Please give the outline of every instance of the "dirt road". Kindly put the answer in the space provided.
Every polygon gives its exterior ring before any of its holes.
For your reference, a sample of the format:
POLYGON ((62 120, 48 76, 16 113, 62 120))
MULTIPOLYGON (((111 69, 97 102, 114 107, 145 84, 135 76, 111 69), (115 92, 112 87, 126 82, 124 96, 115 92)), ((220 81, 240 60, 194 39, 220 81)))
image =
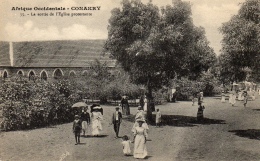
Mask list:
MULTIPOLYGON (((160 128, 150 125, 149 128, 149 141, 147 142, 148 156, 146 160, 157 161, 161 160, 168 161, 183 161, 190 160, 217 161, 221 160, 230 161, 260 160, 260 98, 259 95, 255 101, 249 101, 247 109, 243 107, 242 102, 237 102, 235 108, 227 103, 220 103, 220 98, 205 98, 204 101, 205 108, 204 115, 206 119, 204 123, 197 123, 196 118, 197 106, 191 106, 191 102, 184 102, 170 103, 155 107, 160 109, 162 113, 164 126, 160 128)), ((114 110, 114 106, 103 106, 104 110, 104 115, 102 137, 92 137, 90 130, 87 137, 81 137, 82 144, 78 145, 74 145, 74 137, 72 131, 72 123, 60 125, 53 127, 25 131, 3 132, 0 133, 0 160, 5 161, 17 161, 21 160, 42 161, 104 161, 126 161, 137 160, 133 156, 125 157, 122 152, 121 139, 114 139, 115 136, 112 125, 109 125, 111 115, 114 110)), ((125 120, 121 123, 120 136, 127 134, 132 138, 131 131, 133 122, 125 120)), ((131 108, 131 113, 135 114, 136 108, 131 108)), ((133 151, 133 145, 131 147, 133 151)))

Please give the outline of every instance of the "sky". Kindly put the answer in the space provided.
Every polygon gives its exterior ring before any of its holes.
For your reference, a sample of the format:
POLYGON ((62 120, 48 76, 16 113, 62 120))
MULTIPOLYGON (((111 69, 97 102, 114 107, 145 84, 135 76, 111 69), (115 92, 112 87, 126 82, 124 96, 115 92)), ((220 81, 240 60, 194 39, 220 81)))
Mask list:
MULTIPOLYGON (((120 7, 121 0, 0 0, 0 41, 21 41, 54 40, 66 40, 89 39, 107 39, 107 31, 108 21, 111 15, 110 11, 116 7, 120 7), (50 11, 34 10, 34 7, 65 7, 67 11, 50 11), (65 12, 70 14, 75 13, 91 13, 93 16, 63 16, 63 17, 56 15, 56 12, 65 12), (72 10, 71 7, 94 7, 101 6, 100 10, 79 11, 72 10), (19 7, 32 8, 31 11, 12 10, 12 7, 19 7), (38 13, 48 13, 48 16, 37 16, 38 13), (55 13, 55 16, 49 16, 51 12, 55 13), (21 16, 21 14, 25 14, 25 16, 21 16), (35 13, 36 16, 31 16, 35 13)), ((191 3, 192 7, 192 15, 193 21, 196 26, 201 26, 205 28, 206 34, 211 46, 217 55, 220 54, 222 34, 219 31, 219 27, 221 27, 222 23, 229 21, 232 16, 236 15, 241 5, 245 0, 183 0, 191 3)), ((160 6, 172 5, 172 0, 152 0, 153 4, 160 6)), ((140 0, 144 3, 146 3, 150 0, 140 0)))

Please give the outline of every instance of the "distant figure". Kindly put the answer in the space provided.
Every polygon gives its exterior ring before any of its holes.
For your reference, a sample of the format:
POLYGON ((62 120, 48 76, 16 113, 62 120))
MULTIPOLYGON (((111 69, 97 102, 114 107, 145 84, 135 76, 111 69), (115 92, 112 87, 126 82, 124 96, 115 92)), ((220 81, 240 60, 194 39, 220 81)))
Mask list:
POLYGON ((118 136, 121 122, 122 122, 122 115, 120 111, 119 113, 119 107, 116 107, 116 111, 113 113, 112 118, 112 123, 114 126, 114 130, 116 134, 116 137, 114 138, 116 138, 120 137, 118 136))
POLYGON ((200 97, 201 97, 200 101, 203 102, 204 97, 203 92, 200 92, 200 97))
POLYGON ((200 102, 201 104, 201 93, 198 93, 197 96, 198 102, 198 106, 200 102))
POLYGON ((123 96, 121 100, 122 110, 123 114, 126 115, 130 115, 130 110, 128 100, 126 96, 123 96))
POLYGON ((139 103, 141 107, 142 111, 144 107, 144 97, 142 96, 141 95, 139 103))
POLYGON ((204 117, 203 112, 205 108, 204 105, 203 107, 201 101, 199 104, 197 115, 197 121, 199 122, 203 121, 204 117))
POLYGON ((246 107, 248 99, 248 95, 247 91, 244 91, 243 94, 244 99, 243 104, 244 102, 244 107, 246 107))
POLYGON ((231 92, 229 95, 229 103, 232 104, 232 100, 233 94, 231 92))
POLYGON ((157 109, 156 116, 156 127, 160 127, 161 123, 161 116, 162 118, 161 113, 159 110, 159 109, 157 109))
POLYGON ((195 97, 196 97, 194 93, 193 93, 191 97, 192 102, 192 106, 194 106, 195 101, 195 97))
POLYGON ((225 95, 224 90, 221 95, 221 102, 224 103, 225 103, 225 95))
POLYGON ((143 111, 141 106, 138 106, 138 109, 135 116, 135 119, 140 118, 145 119, 144 112, 145 111, 143 111))
POLYGON ((243 100, 242 95, 243 94, 240 90, 238 93, 238 101, 242 101, 243 100))
POLYGON ((76 144, 74 145, 80 144, 80 140, 81 126, 81 122, 78 115, 75 115, 75 120, 73 122, 73 132, 75 135, 76 144))
POLYGON ((144 105, 143 109, 144 111, 144 115, 145 119, 147 119, 147 115, 148 105, 148 99, 146 95, 145 96, 144 101, 144 105))
POLYGON ((234 106, 236 102, 236 95, 234 91, 231 95, 231 102, 232 106, 234 106))
POLYGON ((131 155, 130 142, 130 141, 127 135, 124 135, 122 138, 123 152, 125 156, 127 156, 131 155))

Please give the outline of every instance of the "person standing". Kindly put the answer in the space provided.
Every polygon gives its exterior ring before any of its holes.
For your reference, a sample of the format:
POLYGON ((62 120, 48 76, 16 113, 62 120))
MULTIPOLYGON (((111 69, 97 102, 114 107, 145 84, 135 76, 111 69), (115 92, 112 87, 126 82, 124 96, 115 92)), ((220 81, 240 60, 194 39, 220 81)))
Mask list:
POLYGON ((81 122, 78 115, 75 115, 75 120, 73 122, 73 132, 75 135, 76 144, 74 145, 80 144, 80 138, 81 126, 81 122))
POLYGON ((90 123, 90 116, 86 109, 84 109, 81 114, 82 128, 83 135, 85 136, 85 134, 90 123))
POLYGON ((203 112, 205 108, 204 105, 203 107, 201 102, 197 103, 199 104, 197 115, 197 121, 199 122, 203 121, 204 117, 203 112))
POLYGON ((114 130, 116 134, 116 137, 114 138, 116 138, 120 137, 118 136, 121 122, 122 122, 122 115, 120 111, 119 113, 119 107, 116 107, 116 111, 113 113, 112 118, 112 123, 114 126, 114 130))
POLYGON ((128 100, 126 96, 123 96, 121 100, 122 110, 123 114, 126 115, 130 115, 130 110, 128 100))
POLYGON ((248 96, 247 91, 244 91, 243 93, 244 101, 243 99, 244 107, 246 107, 248 99, 248 96))
POLYGON ((161 121, 161 113, 159 109, 157 109, 156 116, 156 127, 160 127, 161 121))
POLYGON ((236 102, 236 93, 234 91, 231 96, 231 102, 232 106, 234 106, 236 102))
POLYGON ((141 95, 139 103, 141 107, 142 111, 144 107, 144 97, 142 96, 141 95))
POLYGON ((225 95, 224 91, 222 91, 221 98, 221 102, 224 103, 225 103, 225 95))
POLYGON ((143 108, 144 114, 145 119, 147 119, 147 114, 148 104, 148 100, 146 95, 145 94, 144 100, 144 104, 143 108))
POLYGON ((147 155, 147 150, 146 143, 148 135, 146 130, 142 125, 144 121, 145 120, 139 119, 135 121, 139 122, 137 123, 140 125, 134 128, 134 158, 142 158, 142 159, 146 157, 147 155))

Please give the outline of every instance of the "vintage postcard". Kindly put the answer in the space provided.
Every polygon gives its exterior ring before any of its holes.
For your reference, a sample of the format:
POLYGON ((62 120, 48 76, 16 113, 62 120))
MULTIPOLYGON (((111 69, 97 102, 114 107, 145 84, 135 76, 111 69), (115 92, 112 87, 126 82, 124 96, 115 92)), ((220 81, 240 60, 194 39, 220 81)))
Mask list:
POLYGON ((249 64, 238 63, 239 65, 221 63, 221 59, 230 62, 240 62, 239 57, 232 59, 230 50, 240 52, 243 36, 247 36, 246 43, 257 44, 251 48, 259 48, 259 0, 90 0, 0 0, 0 161, 129 161, 139 159, 155 161, 184 161, 188 160, 203 161, 260 160, 260 85, 256 76, 259 63, 259 51, 250 50, 254 58, 249 64), (238 20, 245 15, 252 18, 238 20), (255 33, 255 38, 251 38, 249 33, 255 33), (242 38, 234 40, 241 33, 242 38), (240 64, 243 74, 239 74, 240 68, 240 64))

